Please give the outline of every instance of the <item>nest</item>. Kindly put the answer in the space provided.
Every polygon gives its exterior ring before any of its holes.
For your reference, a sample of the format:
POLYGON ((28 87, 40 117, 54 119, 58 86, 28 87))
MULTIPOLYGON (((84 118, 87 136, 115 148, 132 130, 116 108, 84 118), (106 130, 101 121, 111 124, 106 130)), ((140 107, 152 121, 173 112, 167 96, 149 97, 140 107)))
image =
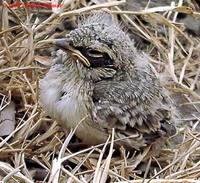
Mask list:
POLYGON ((0 175, 3 182, 101 182, 130 182, 134 183, 151 182, 173 183, 180 182, 199 182, 200 172, 200 151, 199 124, 200 84, 199 80, 200 68, 200 40, 198 36, 200 32, 200 20, 199 5, 197 1, 188 1, 186 5, 180 1, 176 4, 172 3, 168 6, 162 6, 138 9, 130 12, 125 5, 125 1, 110 1, 106 2, 98 0, 84 1, 69 0, 61 2, 44 0, 25 2, 0 1, 0 7, 1 11, 0 20, 0 116, 1 123, 0 130, 0 175), (53 48, 49 45, 44 46, 39 42, 52 38, 62 37, 76 26, 77 15, 90 12, 91 10, 104 8, 110 12, 123 23, 127 31, 136 41, 136 46, 151 56, 151 61, 159 75, 163 76, 164 83, 175 102, 174 107, 179 112, 179 117, 176 121, 178 132, 176 136, 169 140, 168 144, 163 147, 159 156, 150 158, 144 162, 148 149, 140 153, 129 152, 122 147, 118 153, 114 148, 114 132, 106 143, 91 147, 81 147, 80 142, 73 135, 75 131, 64 132, 56 122, 49 118, 42 109, 38 100, 39 93, 38 84, 50 67, 52 60, 51 53, 53 48), (191 32, 189 27, 183 25, 193 20, 199 22, 199 29, 191 32), (193 19, 184 18, 184 22, 177 22, 177 17, 180 13, 193 19))

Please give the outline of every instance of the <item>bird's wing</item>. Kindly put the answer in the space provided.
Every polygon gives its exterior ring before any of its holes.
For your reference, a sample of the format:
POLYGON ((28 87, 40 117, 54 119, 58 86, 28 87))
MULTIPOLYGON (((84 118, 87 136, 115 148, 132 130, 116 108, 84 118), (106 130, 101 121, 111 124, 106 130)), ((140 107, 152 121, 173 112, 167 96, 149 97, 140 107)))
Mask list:
POLYGON ((124 138, 131 135, 136 140, 129 140, 136 149, 140 147, 150 143, 160 136, 164 136, 164 134, 169 133, 164 129, 165 125, 168 129, 167 122, 170 118, 170 111, 167 107, 167 103, 164 97, 160 94, 161 87, 154 82, 150 83, 146 83, 146 86, 141 86, 143 82, 139 81, 132 82, 128 81, 111 81, 107 80, 96 83, 94 90, 93 96, 94 108, 95 109, 92 115, 95 122, 99 124, 102 129, 109 130, 115 127, 116 136, 119 138, 124 138))

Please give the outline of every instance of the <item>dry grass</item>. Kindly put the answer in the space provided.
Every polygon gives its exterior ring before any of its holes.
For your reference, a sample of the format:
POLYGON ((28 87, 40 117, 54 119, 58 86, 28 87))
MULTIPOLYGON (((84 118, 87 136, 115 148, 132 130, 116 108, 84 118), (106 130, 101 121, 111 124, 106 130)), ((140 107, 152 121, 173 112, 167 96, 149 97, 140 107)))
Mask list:
MULTIPOLYGON (((183 6, 181 1, 176 5, 146 9, 141 11, 121 11, 120 5, 125 1, 109 1, 103 4, 93 5, 84 1, 65 0, 62 8, 42 9, 34 9, 26 7, 10 8, 8 2, 0 2, 1 13, 0 18, 0 84, 1 110, 13 100, 16 105, 16 126, 13 132, 4 138, 0 137, 0 179, 4 182, 26 182, 30 183, 44 179, 40 182, 82 182, 120 182, 144 183, 148 182, 173 183, 197 183, 200 176, 200 151, 199 124, 200 84, 199 80, 200 66, 200 40, 198 36, 192 36, 183 30, 183 25, 175 23, 179 11, 199 17, 200 13, 190 8, 183 6), (153 157, 143 166, 138 166, 143 160, 149 149, 140 154, 129 153, 122 148, 119 155, 114 153, 114 131, 106 143, 85 149, 79 147, 78 142, 72 139, 74 131, 65 134, 55 122, 48 118, 38 103, 38 80, 43 77, 51 64, 50 48, 42 46, 37 42, 58 36, 63 36, 65 31, 58 34, 55 30, 65 18, 72 20, 81 13, 92 10, 109 7, 109 11, 114 14, 119 14, 130 30, 149 42, 143 49, 152 56, 152 63, 158 72, 162 74, 165 69, 169 73, 165 84, 176 101, 176 106, 183 115, 177 120, 178 132, 176 140, 171 140, 167 146, 163 148, 159 157, 153 157), (151 24, 144 25, 137 17, 134 22, 131 17, 139 15, 151 24), (162 27, 164 33, 159 33, 162 27)), ((57 0, 53 0, 49 3, 57 4, 57 0)), ((48 2, 42 0, 39 2, 48 2)))

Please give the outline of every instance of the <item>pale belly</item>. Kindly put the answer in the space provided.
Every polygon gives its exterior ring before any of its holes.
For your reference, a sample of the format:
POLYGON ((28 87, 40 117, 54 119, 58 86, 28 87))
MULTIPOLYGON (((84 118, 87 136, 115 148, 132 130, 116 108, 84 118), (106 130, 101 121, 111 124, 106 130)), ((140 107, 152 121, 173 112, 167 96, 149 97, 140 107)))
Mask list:
POLYGON ((68 129, 76 129, 75 133, 77 137, 81 139, 84 143, 94 145, 102 143, 106 141, 107 140, 107 136, 105 132, 92 120, 92 118, 80 96, 77 99, 77 96, 67 96, 67 93, 66 96, 62 99, 64 100, 59 101, 57 106, 57 110, 60 114, 58 116, 58 121, 60 121, 62 126, 66 127, 68 129))
POLYGON ((105 132, 92 120, 90 113, 85 105, 87 98, 82 97, 82 95, 77 87, 80 86, 76 83, 75 88, 72 82, 68 86, 66 82, 62 84, 62 81, 54 78, 50 78, 48 74, 40 83, 40 101, 43 107, 50 117, 54 118, 63 127, 69 130, 77 128, 75 132, 76 136, 81 139, 84 143, 93 145, 105 142, 107 140, 107 136, 105 132), (60 94, 64 92, 64 95, 60 94))
POLYGON ((105 142, 107 139, 107 134, 97 125, 99 124, 95 124, 85 106, 83 101, 79 98, 79 99, 72 95, 70 96, 66 94, 64 98, 61 100, 57 102, 56 109, 55 109, 57 112, 56 119, 61 125, 62 126, 69 130, 77 128, 76 129, 75 133, 77 137, 83 141, 83 143, 93 145, 99 144, 105 142))

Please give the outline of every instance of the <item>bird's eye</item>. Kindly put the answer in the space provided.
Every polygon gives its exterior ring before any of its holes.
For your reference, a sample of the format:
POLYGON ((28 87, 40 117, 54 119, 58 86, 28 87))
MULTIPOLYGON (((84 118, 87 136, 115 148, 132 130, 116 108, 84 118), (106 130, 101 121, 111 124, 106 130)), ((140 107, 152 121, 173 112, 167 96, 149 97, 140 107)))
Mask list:
POLYGON ((99 58, 103 57, 103 53, 100 52, 96 50, 89 49, 88 51, 87 49, 87 55, 91 57, 98 58, 99 58))
POLYGON ((90 48, 76 47, 76 49, 80 51, 88 60, 90 63, 91 67, 95 68, 98 67, 113 67, 113 61, 107 53, 103 53, 101 52, 90 48))

